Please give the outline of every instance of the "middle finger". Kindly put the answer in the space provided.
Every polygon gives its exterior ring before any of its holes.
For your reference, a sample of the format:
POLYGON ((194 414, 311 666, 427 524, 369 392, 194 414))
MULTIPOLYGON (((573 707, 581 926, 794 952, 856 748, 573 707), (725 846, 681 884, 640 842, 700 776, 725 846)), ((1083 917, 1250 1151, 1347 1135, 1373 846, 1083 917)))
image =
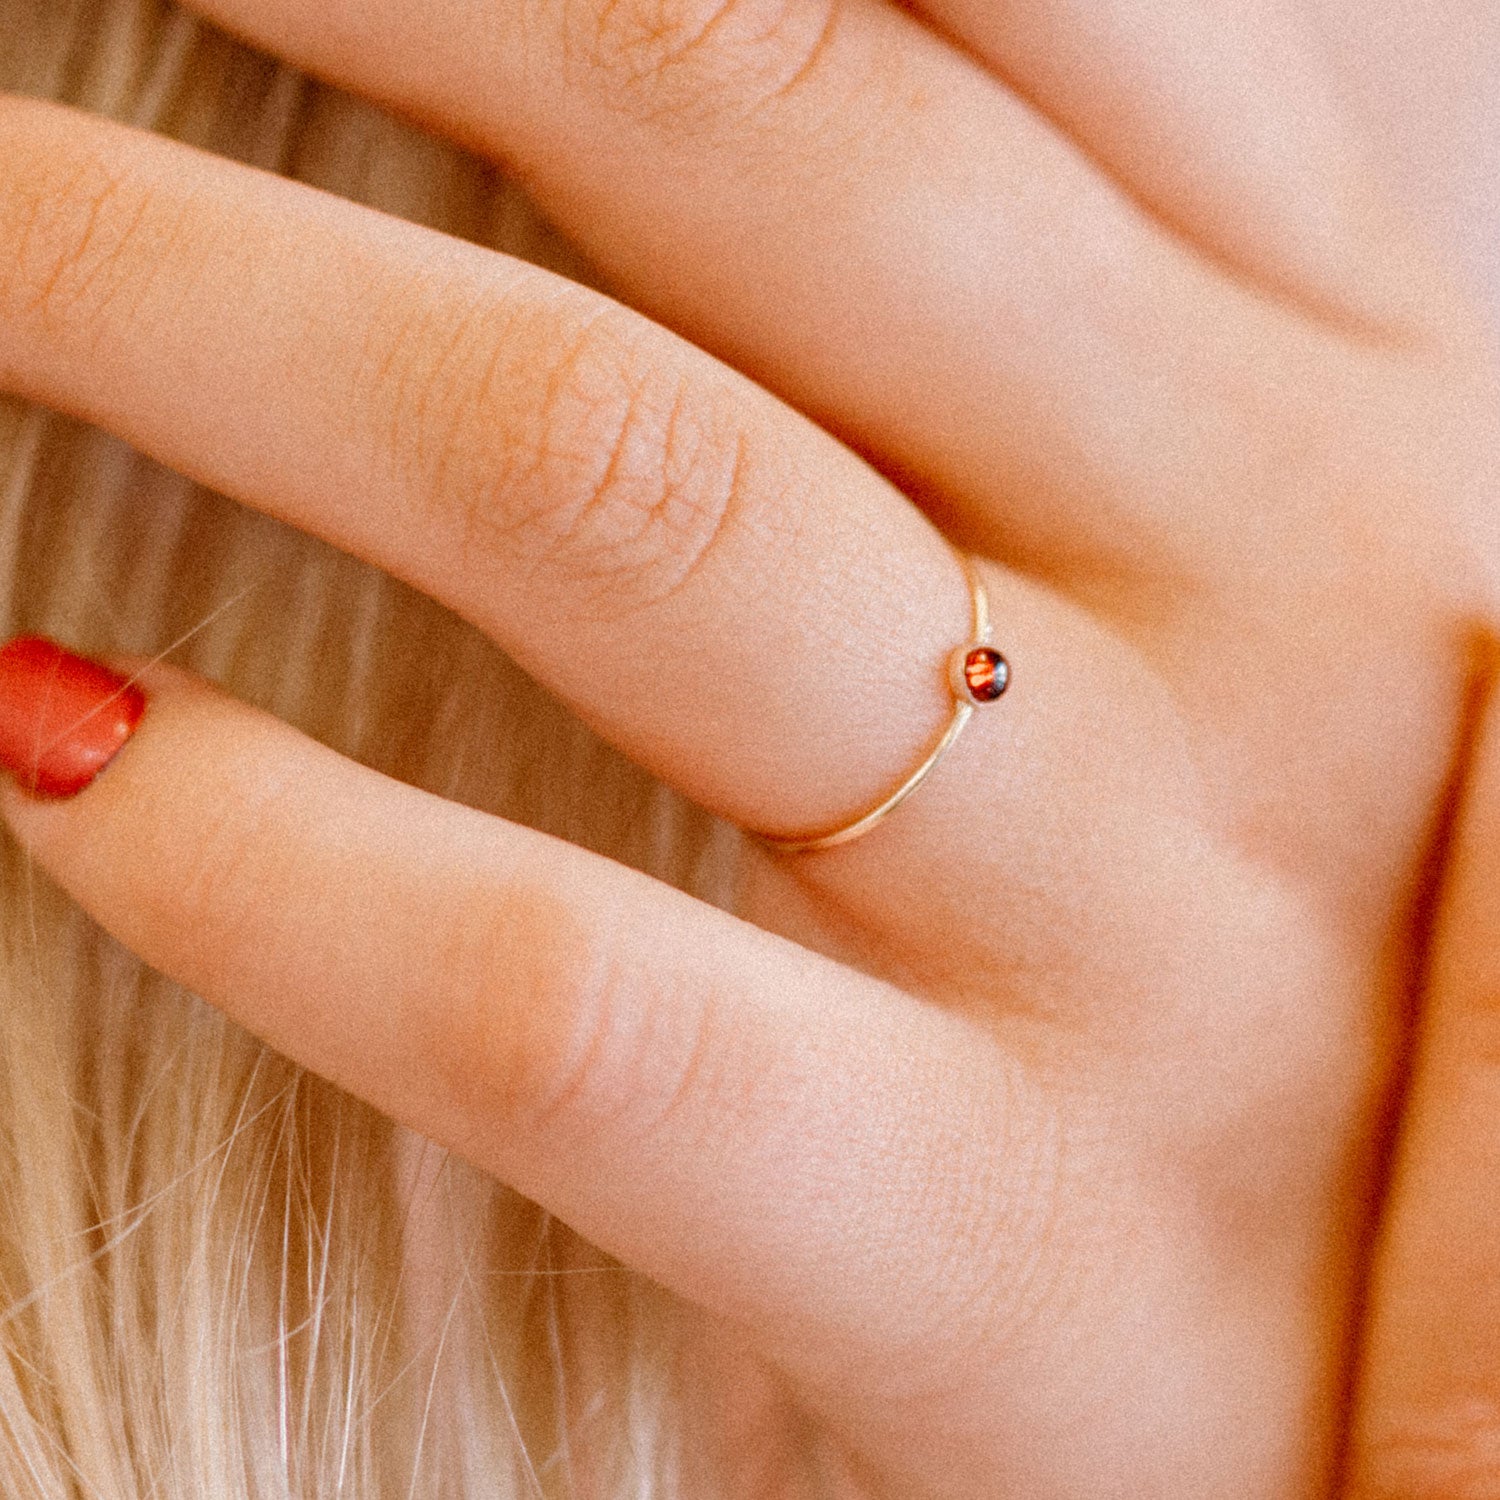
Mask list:
POLYGON ((414 7, 403 0, 194 0, 213 17, 298 63, 412 114, 508 163, 546 210, 638 307, 754 377, 874 459, 974 544, 1045 569, 1119 567, 1149 523, 1162 548, 1221 477, 1211 464, 1194 471, 1185 440, 1223 425, 1202 414, 1227 342, 1263 343, 1284 331, 1269 309, 1147 212, 1064 133, 956 48, 884 0, 541 0, 497 6, 458 0, 414 7))

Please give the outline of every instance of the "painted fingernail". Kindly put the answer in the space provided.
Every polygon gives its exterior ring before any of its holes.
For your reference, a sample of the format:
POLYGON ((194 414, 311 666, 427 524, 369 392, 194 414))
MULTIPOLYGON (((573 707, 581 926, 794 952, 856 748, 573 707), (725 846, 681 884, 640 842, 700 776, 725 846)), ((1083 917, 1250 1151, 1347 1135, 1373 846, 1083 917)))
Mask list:
POLYGON ((0 764, 31 794, 49 798, 67 798, 86 788, 134 732, 146 708, 146 698, 139 688, 110 670, 67 651, 45 638, 30 636, 13 639, 0 650, 0 764))

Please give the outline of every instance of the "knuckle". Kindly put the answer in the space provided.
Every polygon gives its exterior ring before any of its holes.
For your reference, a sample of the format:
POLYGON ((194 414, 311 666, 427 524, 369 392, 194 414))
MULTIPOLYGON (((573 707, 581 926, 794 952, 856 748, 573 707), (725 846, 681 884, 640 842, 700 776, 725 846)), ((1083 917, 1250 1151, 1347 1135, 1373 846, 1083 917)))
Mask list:
POLYGON ((648 1077, 653 1068, 650 1041, 657 1000, 638 973, 627 973, 607 959, 595 965, 587 983, 572 990, 564 1027, 520 1058, 516 1076, 520 1088, 514 1097, 521 1107, 520 1121, 533 1136, 553 1137, 577 1130, 617 1132, 637 1115, 650 1092, 648 1077))
POLYGON ((517 534, 533 564, 574 579, 588 590, 591 603, 603 613, 624 614, 662 602, 698 571, 744 488, 744 435, 732 415, 678 374, 584 348, 557 371, 533 434, 533 483, 525 488, 525 517, 517 534))
POLYGON ((421 994, 413 1012, 413 1040, 419 1075, 431 1079, 440 1109, 451 1117, 455 1145, 525 1129, 547 1095, 543 1080, 552 1074, 567 1030, 565 1014, 588 985, 589 949, 569 910, 543 890, 518 883, 488 898, 483 890, 452 903, 446 927, 437 936, 430 971, 439 977, 439 991, 421 994))
POLYGON ((695 574, 740 499, 746 483, 744 430, 725 400, 642 351, 639 335, 611 312, 593 315, 559 340, 554 317, 507 317, 501 313, 472 315, 437 339, 424 332, 408 344, 428 344, 429 352, 400 356, 398 373, 387 373, 392 441, 443 531, 453 536, 465 570, 517 579, 566 580, 568 605, 587 602, 601 618, 617 618, 662 601, 695 574))
POLYGON ((677 131, 699 132, 742 122, 765 105, 790 94, 816 72, 841 15, 841 0, 567 0, 563 20, 563 54, 572 72, 584 71, 614 109, 647 122, 670 122, 677 131))
POLYGON ((18 151, 0 193, 0 231, 8 245, 0 285, 0 307, 10 322, 38 321, 49 330, 84 336, 122 297, 138 295, 150 278, 155 257, 147 245, 157 227, 154 190, 127 166, 76 146, 57 153, 44 140, 39 149, 18 151))
POLYGON ((454 924, 437 970, 445 975, 445 992, 431 1009, 437 1020, 425 1052, 461 1134, 545 1142, 625 1124, 660 1087, 657 1027, 660 1013, 650 978, 622 957, 608 918, 595 909, 585 922, 567 900, 550 889, 520 883, 502 894, 476 901, 454 924))
POLYGON ((1436 1411, 1407 1412, 1388 1419, 1386 1429, 1366 1453, 1361 1481, 1353 1487, 1360 1500, 1500 1500, 1500 1405, 1486 1397, 1475 1397, 1436 1411))

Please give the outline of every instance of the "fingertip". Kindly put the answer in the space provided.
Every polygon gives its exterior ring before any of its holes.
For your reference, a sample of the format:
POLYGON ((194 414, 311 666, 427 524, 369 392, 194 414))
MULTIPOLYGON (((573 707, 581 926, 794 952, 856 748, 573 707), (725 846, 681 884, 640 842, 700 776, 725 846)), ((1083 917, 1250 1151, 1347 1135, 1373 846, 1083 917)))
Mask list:
POLYGON ((37 849, 63 830, 88 824, 87 810, 118 802, 100 791, 132 783, 138 796, 139 779, 123 773, 125 761, 140 758, 139 742, 174 720, 176 709, 209 690, 209 685, 186 670, 150 658, 114 653, 90 659, 42 636, 18 636, 0 648, 0 817, 23 843, 37 849))
POLYGON ((134 734, 146 712, 148 697, 138 682, 39 635, 17 636, 0 649, 0 763, 16 788, 33 800, 68 800, 88 788, 134 734))

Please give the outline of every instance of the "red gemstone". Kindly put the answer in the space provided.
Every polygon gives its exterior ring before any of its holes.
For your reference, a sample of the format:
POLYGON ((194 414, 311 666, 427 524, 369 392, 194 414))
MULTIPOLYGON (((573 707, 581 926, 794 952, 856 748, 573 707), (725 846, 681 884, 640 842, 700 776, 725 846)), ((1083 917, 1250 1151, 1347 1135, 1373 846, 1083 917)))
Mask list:
POLYGON ((963 667, 963 678, 970 696, 977 702, 991 702, 1000 697, 1008 688, 1010 676, 1009 664, 1000 653, 989 647, 976 647, 965 656, 963 667))

